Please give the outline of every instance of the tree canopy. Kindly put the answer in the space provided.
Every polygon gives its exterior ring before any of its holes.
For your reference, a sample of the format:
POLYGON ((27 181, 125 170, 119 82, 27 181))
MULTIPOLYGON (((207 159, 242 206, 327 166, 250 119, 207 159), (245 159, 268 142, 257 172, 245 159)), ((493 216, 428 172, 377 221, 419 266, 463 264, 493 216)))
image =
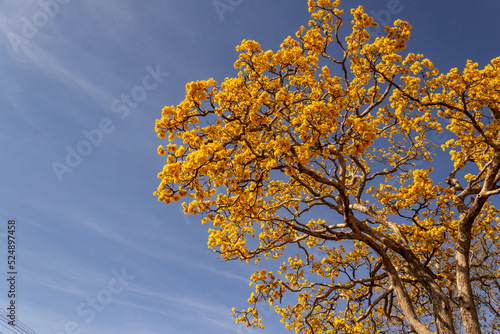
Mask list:
POLYGON ((155 195, 166 204, 181 201, 186 214, 201 215, 203 224, 211 224, 207 245, 225 260, 253 261, 263 267, 250 277, 255 290, 248 299, 249 307, 233 313, 238 321, 251 326, 263 326, 256 307, 262 302, 272 305, 290 331, 297 333, 476 333, 500 330, 500 260, 498 202, 500 187, 500 56, 482 69, 474 61, 467 61, 464 68, 442 73, 423 55, 405 51, 412 26, 399 19, 377 36, 370 36, 369 28, 378 24, 360 7, 350 10, 350 31, 343 38, 344 13, 337 0, 308 0, 311 22, 283 41, 278 51, 262 50, 257 41, 245 40, 237 48, 239 57, 234 65, 239 74, 218 84, 214 79, 187 83, 185 99, 176 106, 166 106, 156 124, 158 136, 170 142, 157 151, 167 163, 158 175, 161 181, 155 195), (448 140, 439 147, 431 139, 435 133, 445 134, 448 140), (296 303, 282 304, 283 296, 296 295, 296 303))

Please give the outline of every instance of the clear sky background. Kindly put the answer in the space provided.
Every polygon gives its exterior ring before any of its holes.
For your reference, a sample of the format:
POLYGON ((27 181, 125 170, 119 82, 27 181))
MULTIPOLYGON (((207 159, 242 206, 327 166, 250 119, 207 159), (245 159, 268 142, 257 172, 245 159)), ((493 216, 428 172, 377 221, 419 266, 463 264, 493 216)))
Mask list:
MULTIPOLYGON (((284 327, 270 311, 262 309, 266 330, 249 330, 234 323, 230 307, 247 308, 246 300, 252 290, 247 284, 255 266, 234 262, 221 262, 217 255, 206 248, 208 225, 202 226, 196 216, 183 217, 177 202, 167 207, 153 196, 159 181, 156 176, 166 161, 155 152, 160 142, 154 131, 154 124, 164 105, 176 105, 184 98, 186 82, 213 77, 218 82, 237 73, 232 66, 237 57, 235 47, 244 39, 252 39, 261 43, 263 49, 277 49, 282 40, 308 22, 307 0, 218 0, 215 4, 226 4, 228 11, 217 10, 212 0, 72 0, 10 1, 2 0, 0 7, 0 277, 5 277, 7 270, 7 219, 17 219, 18 291, 17 318, 38 333, 185 333, 228 334, 285 332, 284 327)), ((454 67, 463 68, 468 58, 478 62, 481 68, 500 53, 500 3, 496 0, 404 0, 342 1, 347 24, 350 20, 349 8, 361 5, 382 25, 399 18, 409 21, 414 27, 407 51, 425 54, 443 73, 454 67)), ((7 308, 7 282, 4 278, 0 282, 0 307, 7 308)), ((0 333, 11 333, 8 328, 0 325, 0 333)))

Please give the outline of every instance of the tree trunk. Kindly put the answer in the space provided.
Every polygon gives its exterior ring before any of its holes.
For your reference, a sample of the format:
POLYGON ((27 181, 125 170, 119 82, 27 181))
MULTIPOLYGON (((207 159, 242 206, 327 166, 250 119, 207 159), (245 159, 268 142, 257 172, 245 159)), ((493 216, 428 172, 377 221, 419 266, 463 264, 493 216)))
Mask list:
POLYGON ((438 334, 456 334, 450 302, 450 301, 435 281, 429 270, 426 268, 419 262, 414 262, 416 263, 410 264, 415 277, 429 293, 438 334))
POLYGON ((456 253, 456 277, 459 305, 465 332, 467 334, 481 334, 481 329, 476 307, 473 296, 470 275, 470 248, 472 237, 472 228, 475 220, 479 215, 488 198, 488 193, 497 187, 496 184, 499 180, 500 166, 500 132, 498 132, 496 141, 497 145, 490 167, 486 173, 485 180, 482 189, 468 209, 462 211, 459 217, 458 238, 458 243, 456 253))
MULTIPOLYGON (((481 331, 475 303, 474 303, 470 279, 469 262, 469 251, 463 241, 459 239, 459 248, 466 248, 464 252, 459 250, 456 255, 457 267, 457 277, 456 275, 459 305, 464 329, 466 334, 481 334, 481 331)), ((467 247, 469 244, 466 241, 467 247)))
POLYGON ((458 238, 458 245, 456 253, 456 279, 459 305, 464 329, 466 334, 481 334, 481 330, 476 307, 473 297, 470 275, 470 260, 469 262, 470 251, 472 223, 486 201, 486 199, 479 198, 464 215, 460 219, 458 238))

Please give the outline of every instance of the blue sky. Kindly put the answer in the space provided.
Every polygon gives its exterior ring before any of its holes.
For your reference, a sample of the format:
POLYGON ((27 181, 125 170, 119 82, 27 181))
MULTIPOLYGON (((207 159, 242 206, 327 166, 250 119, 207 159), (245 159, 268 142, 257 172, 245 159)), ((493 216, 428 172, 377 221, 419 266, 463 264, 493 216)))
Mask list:
MULTIPOLYGON (((207 248, 207 227, 200 224, 198 217, 184 217, 177 204, 169 206, 159 203, 153 195, 158 183, 156 176, 165 161, 155 152, 160 142, 154 131, 154 120, 160 117, 162 106, 178 104, 184 98, 186 82, 214 77, 217 81, 236 74, 233 64, 237 56, 235 48, 243 39, 252 39, 261 43, 263 49, 277 49, 282 40, 308 22, 307 0, 218 0, 232 10, 218 12, 212 0, 120 0, 97 1, 57 0, 0 2, 0 41, 2 48, 0 60, 0 181, 0 255, 2 272, 6 272, 7 219, 15 218, 17 222, 18 288, 17 318, 38 333, 186 333, 227 334, 284 332, 283 326, 271 312, 262 310, 266 330, 249 330, 235 323, 230 314, 231 307, 246 308, 249 294, 248 280, 255 267, 235 262, 223 262, 207 248)), ((443 73, 454 67, 462 68, 468 59, 478 62, 481 68, 500 53, 499 1, 493 0, 471 1, 459 0, 386 0, 380 1, 344 1, 341 5, 349 16, 349 8, 361 5, 383 25, 385 20, 405 19, 414 26, 408 50, 426 55, 443 73)), ((0 284, 0 307, 7 308, 7 283, 3 279, 0 284)))

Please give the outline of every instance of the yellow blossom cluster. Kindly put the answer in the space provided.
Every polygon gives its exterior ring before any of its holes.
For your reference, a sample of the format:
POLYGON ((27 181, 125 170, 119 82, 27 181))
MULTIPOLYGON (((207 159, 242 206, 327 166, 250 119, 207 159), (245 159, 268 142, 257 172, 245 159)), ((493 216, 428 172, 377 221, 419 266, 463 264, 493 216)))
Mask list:
POLYGON ((412 328, 452 326, 445 316, 425 324, 442 304, 446 313, 458 302, 447 299, 459 290, 459 244, 469 232, 470 247, 479 249, 474 264, 493 256, 493 244, 477 240, 499 240, 498 210, 488 198, 500 193, 500 58, 493 59, 483 70, 470 60, 461 73, 457 68, 444 75, 423 54, 401 53, 410 37, 411 24, 398 19, 379 36, 370 36, 368 29, 377 25, 361 6, 351 10, 351 33, 342 39, 339 32, 344 22, 339 0, 307 0, 311 18, 308 28, 300 27, 294 37, 288 36, 277 50, 263 50, 258 42, 245 39, 236 49, 240 55, 234 65, 239 74, 218 84, 214 79, 187 83, 185 99, 176 106, 165 106, 154 127, 159 137, 169 142, 158 147, 158 154, 166 160, 155 195, 166 204, 181 201, 185 214, 201 214, 202 224, 209 224, 208 246, 227 260, 237 259, 258 263, 281 259, 279 270, 258 270, 250 278, 255 290, 248 300, 249 309, 233 312, 238 321, 250 326, 263 327, 256 307, 259 302, 269 303, 281 317, 287 328, 296 333, 377 333, 394 328, 406 333, 412 328), (449 138, 441 148, 449 153, 449 167, 440 158, 438 169, 429 165, 436 162, 431 137, 434 132, 446 134, 449 138), (281 305, 282 298, 289 293, 297 294, 297 304, 281 305), (437 302, 426 299, 431 293, 441 299, 437 302), (438 180, 447 167, 448 177, 438 180), (329 52, 334 47, 342 52, 329 52))

